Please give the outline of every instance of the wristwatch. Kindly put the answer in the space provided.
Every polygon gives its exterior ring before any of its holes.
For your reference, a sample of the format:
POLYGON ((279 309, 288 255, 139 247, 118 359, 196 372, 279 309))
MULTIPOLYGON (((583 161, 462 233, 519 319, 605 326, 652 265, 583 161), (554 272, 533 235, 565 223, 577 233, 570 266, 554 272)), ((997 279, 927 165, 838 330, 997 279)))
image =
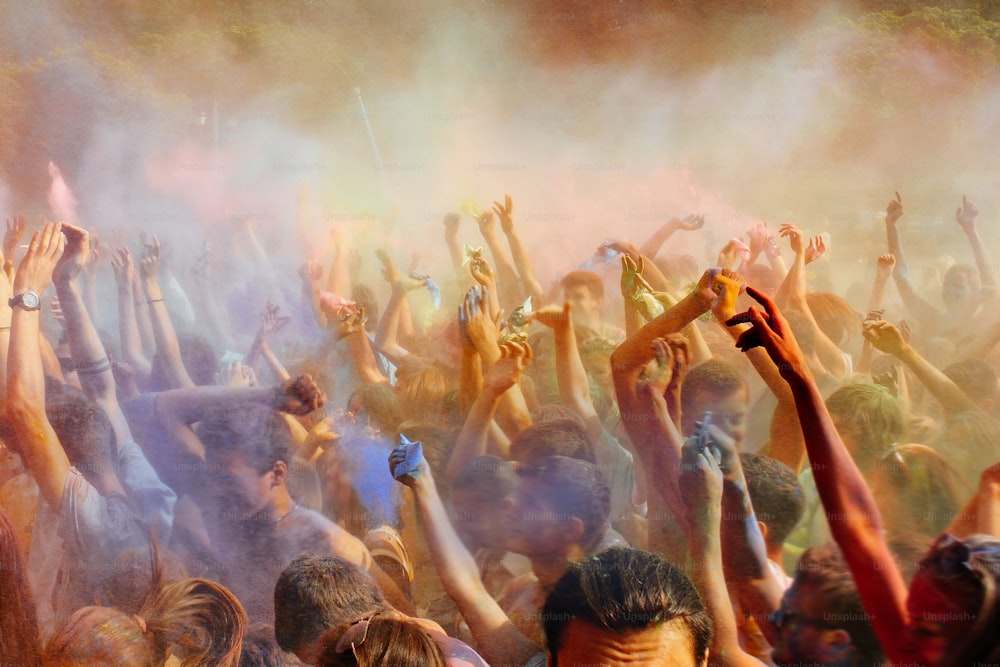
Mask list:
POLYGON ((8 301, 9 307, 13 308, 19 306, 28 311, 36 311, 41 309, 41 301, 37 292, 29 288, 24 292, 15 296, 8 301))

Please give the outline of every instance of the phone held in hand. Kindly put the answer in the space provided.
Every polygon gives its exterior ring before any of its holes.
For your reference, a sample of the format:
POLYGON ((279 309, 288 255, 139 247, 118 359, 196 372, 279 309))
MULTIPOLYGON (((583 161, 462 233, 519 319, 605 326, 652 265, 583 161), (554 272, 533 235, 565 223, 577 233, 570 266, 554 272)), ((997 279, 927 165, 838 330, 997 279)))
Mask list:
POLYGON ((709 431, 711 424, 712 412, 707 410, 704 414, 697 432, 697 448, 700 453, 705 453, 708 447, 711 443, 711 437, 709 431))

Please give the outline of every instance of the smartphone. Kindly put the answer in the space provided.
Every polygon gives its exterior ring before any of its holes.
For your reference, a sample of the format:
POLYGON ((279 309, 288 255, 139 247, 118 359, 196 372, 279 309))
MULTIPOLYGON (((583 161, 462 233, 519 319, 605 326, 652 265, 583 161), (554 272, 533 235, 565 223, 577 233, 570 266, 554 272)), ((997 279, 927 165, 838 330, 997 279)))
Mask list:
POLYGON ((709 429, 711 425, 712 411, 706 411, 703 416, 700 427, 697 432, 697 445, 698 451, 702 453, 706 452, 711 440, 709 429))

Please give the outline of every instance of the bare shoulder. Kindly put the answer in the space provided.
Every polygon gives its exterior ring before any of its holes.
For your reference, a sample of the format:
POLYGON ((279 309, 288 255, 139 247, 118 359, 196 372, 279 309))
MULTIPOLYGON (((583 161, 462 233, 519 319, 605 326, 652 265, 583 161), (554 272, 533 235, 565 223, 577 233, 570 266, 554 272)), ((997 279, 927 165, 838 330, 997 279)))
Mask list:
POLYGON ((340 557, 367 570, 371 563, 370 553, 360 540, 320 513, 300 506, 280 523, 279 527, 285 538, 295 543, 295 547, 300 552, 309 550, 316 553, 340 557))

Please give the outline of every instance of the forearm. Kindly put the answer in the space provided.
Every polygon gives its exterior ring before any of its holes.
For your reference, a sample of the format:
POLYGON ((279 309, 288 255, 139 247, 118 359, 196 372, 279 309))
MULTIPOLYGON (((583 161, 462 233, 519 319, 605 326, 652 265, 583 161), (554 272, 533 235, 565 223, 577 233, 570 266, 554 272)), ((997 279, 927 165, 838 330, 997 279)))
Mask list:
POLYGON ((696 321, 692 321, 682 329, 681 333, 688 339, 691 352, 691 364, 696 365, 712 359, 712 353, 706 342, 699 326, 696 321))
POLYGON ((908 344, 897 356, 914 374, 927 389, 940 403, 946 413, 950 413, 966 411, 974 411, 978 409, 976 405, 950 378, 928 361, 922 357, 908 344))
POLYGON ((201 421, 211 410, 232 410, 251 401, 271 406, 275 396, 275 386, 251 387, 236 387, 212 385, 173 389, 156 395, 154 413, 164 426, 167 421, 188 425, 201 421))
POLYGON ((93 325, 76 281, 60 281, 55 283, 56 290, 64 317, 67 340, 73 360, 78 370, 82 388, 90 399, 104 399, 114 395, 115 387, 106 352, 93 325), (99 372, 98 363, 107 368, 107 372, 99 372))
POLYGON ((579 353, 575 331, 569 319, 562 322, 558 322, 554 329, 554 339, 556 351, 556 367, 558 388, 562 404, 572 409, 585 423, 591 443, 600 439, 602 427, 591 398, 587 374, 579 353))
POLYGON ((479 457, 487 454, 487 440, 488 432, 499 403, 499 395, 492 387, 486 386, 477 398, 472 407, 453 448, 446 471, 448 479, 453 480, 466 464, 479 457))
POLYGON ((638 368, 650 361, 655 355, 651 346, 654 340, 679 331, 707 310, 692 293, 665 312, 661 316, 645 325, 632 336, 626 339, 612 354, 612 367, 618 366, 624 371, 638 368))
POLYGON ((458 239, 457 230, 453 233, 446 229, 445 236, 445 241, 448 249, 452 264, 454 275, 460 280, 465 279, 465 271, 463 265, 463 255, 461 245, 458 239))
POLYGON ((148 353, 151 354, 155 352, 155 342, 148 304, 144 295, 144 291, 137 275, 133 278, 131 287, 133 302, 135 306, 135 319, 144 356, 148 353))
POLYGON ((644 255, 651 258, 655 257, 659 252, 662 246, 677 230, 675 220, 672 219, 657 229, 649 239, 641 246, 640 251, 644 255))
POLYGON ((467 418, 476 399, 482 391, 483 381, 481 361, 477 352, 473 349, 463 349, 460 366, 459 405, 463 418, 467 418))
POLYGON ((132 366, 136 374, 136 378, 142 386, 146 386, 151 372, 151 364, 144 354, 136 316, 137 305, 131 282, 127 280, 118 286, 119 330, 122 354, 124 361, 132 366))
POLYGON ((409 352, 400 345, 398 339, 398 331, 400 316, 400 308, 405 296, 401 290, 394 287, 392 293, 384 311, 381 315, 375 341, 375 346, 380 352, 388 357, 394 364, 399 365, 409 352))
POLYGON ((289 373, 267 343, 263 343, 260 348, 260 352, 263 357, 274 374, 282 381, 286 381, 292 378, 289 373))
POLYGON ((178 340, 164 302, 158 281, 154 278, 144 279, 144 288, 149 306, 156 348, 172 387, 176 388, 193 387, 194 383, 189 376, 181 358, 178 340))
POLYGON ((414 491, 418 509, 422 518, 432 559, 446 591, 457 605, 471 632, 484 659, 490 664, 524 664, 541 649, 517 630, 495 600, 490 596, 481 580, 475 560, 463 544, 452 526, 432 480, 419 480, 414 491))
POLYGON ((378 368, 374 353, 365 330, 350 333, 346 338, 347 345, 359 379, 366 384, 386 384, 388 381, 378 368))
POLYGON ((984 288, 996 288, 995 276, 990 255, 975 226, 971 226, 963 229, 972 249, 977 267, 980 275, 981 285, 984 288))
POLYGON ((500 396, 497 408, 496 417, 498 423, 508 437, 512 438, 526 428, 532 425, 532 422, 525 398, 519 384, 515 384, 500 396))
POLYGON ((517 232, 513 229, 506 234, 514 264, 520 277, 525 293, 532 298, 535 308, 541 307, 545 300, 545 293, 539 281, 533 264, 517 232))

